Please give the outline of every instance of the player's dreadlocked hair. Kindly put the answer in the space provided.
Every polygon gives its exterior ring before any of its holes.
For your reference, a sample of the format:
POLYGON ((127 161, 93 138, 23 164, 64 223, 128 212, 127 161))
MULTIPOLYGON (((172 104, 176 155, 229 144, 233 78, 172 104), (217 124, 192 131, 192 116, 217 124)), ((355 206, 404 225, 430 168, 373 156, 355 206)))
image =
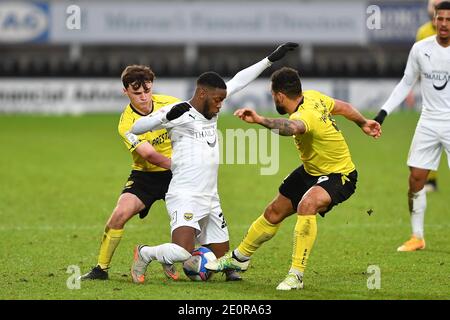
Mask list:
POLYGON ((146 91, 148 88, 145 82, 153 82, 155 77, 154 73, 148 66, 138 65, 131 65, 126 67, 122 73, 121 78, 124 88, 127 89, 129 85, 135 90, 142 86, 146 91))
POLYGON ((284 94, 289 98, 294 99, 302 94, 302 87, 300 79, 298 72, 294 69, 286 67, 283 67, 273 73, 271 77, 272 85, 272 90, 275 92, 280 92, 284 94))
POLYGON ((227 89, 226 85, 224 81, 219 74, 218 74, 214 72, 205 72, 198 77, 197 81, 197 85, 200 86, 205 86, 213 88, 226 89, 227 89))

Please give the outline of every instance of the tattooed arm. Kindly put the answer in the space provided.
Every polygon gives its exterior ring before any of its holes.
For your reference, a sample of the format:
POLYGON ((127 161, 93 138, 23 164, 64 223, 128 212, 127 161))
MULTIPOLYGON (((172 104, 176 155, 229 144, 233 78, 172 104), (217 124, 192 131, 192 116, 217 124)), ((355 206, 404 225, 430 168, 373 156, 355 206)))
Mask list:
POLYGON ((274 130, 280 135, 285 136, 289 136, 301 134, 305 133, 306 129, 305 125, 302 121, 285 119, 283 118, 266 118, 257 114, 254 110, 246 108, 235 110, 234 116, 235 115, 241 119, 249 123, 257 123, 269 129, 274 130))
POLYGON ((262 119, 261 125, 269 129, 276 130, 279 135, 286 136, 290 136, 295 135, 302 134, 306 132, 306 128, 303 122, 298 120, 292 120, 281 118, 269 118, 261 117, 262 119))

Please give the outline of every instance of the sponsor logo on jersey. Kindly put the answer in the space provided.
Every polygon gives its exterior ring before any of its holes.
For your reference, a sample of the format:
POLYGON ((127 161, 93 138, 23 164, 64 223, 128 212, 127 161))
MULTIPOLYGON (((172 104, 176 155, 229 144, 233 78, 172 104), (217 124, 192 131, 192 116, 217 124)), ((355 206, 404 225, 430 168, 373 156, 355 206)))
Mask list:
POLYGON ((216 144, 217 140, 217 136, 214 136, 214 140, 215 141, 211 142, 207 140, 206 141, 209 146, 213 148, 216 144))
POLYGON ((199 131, 195 131, 193 132, 194 138, 198 139, 202 139, 210 137, 216 136, 216 128, 214 127, 206 127, 199 131))
POLYGON ((167 138, 168 140, 168 132, 166 132, 162 134, 155 138, 156 139, 151 140, 151 144, 154 146, 156 146, 164 143, 167 138))
POLYGON ((426 79, 431 80, 434 88, 435 89, 439 91, 444 90, 450 78, 450 74, 446 71, 434 71, 430 74, 425 72, 423 74, 426 79))

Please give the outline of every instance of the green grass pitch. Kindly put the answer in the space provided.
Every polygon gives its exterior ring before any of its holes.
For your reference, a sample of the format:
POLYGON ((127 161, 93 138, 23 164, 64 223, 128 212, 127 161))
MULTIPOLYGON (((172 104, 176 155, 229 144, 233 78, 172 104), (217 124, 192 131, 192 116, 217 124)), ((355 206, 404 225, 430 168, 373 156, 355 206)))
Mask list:
MULTIPOLYGON (((332 210, 324 219, 318 217, 318 235, 305 276, 305 290, 278 293, 274 288, 284 277, 290 265, 294 216, 285 220, 277 235, 254 255, 251 268, 244 275, 244 282, 227 283, 219 273, 210 281, 203 283, 193 282, 183 275, 181 281, 172 282, 165 279, 157 262, 150 265, 146 285, 133 285, 129 275, 133 248, 137 243, 158 244, 170 241, 168 220, 163 201, 155 204, 146 220, 134 218, 125 226, 124 237, 114 256, 109 281, 83 282, 79 290, 67 289, 68 266, 77 265, 84 274, 95 264, 104 225, 129 174, 131 158, 117 134, 118 115, 101 115, 52 117, 38 116, 0 116, 0 142, 3 150, 0 159, 0 262, 0 299, 258 299, 449 299, 450 264, 449 213, 450 176, 445 155, 439 170, 439 191, 428 195, 428 207, 425 219, 427 250, 411 253, 397 253, 396 248, 410 236, 410 227, 406 196, 408 173, 406 157, 418 117, 416 112, 403 112, 390 116, 383 127, 383 137, 376 141, 364 135, 357 126, 338 116, 337 121, 346 138, 359 173, 357 192, 352 198, 332 210), (381 289, 367 289, 368 269, 370 265, 379 266, 381 273, 381 289)), ((265 206, 276 194, 281 180, 300 164, 291 138, 281 137, 280 142, 280 169, 276 175, 261 176, 258 165, 220 165, 219 188, 224 212, 228 222, 232 248, 239 243, 251 222, 260 215, 265 206)), ((219 128, 251 128, 239 120, 224 114, 219 121, 219 128)))

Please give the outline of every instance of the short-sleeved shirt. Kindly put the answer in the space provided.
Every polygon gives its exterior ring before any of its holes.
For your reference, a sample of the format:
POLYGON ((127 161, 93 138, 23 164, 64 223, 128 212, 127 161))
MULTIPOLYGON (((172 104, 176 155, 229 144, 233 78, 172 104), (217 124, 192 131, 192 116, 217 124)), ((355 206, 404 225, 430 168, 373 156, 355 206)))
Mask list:
MULTIPOLYGON (((166 169, 152 164, 143 158, 136 152, 136 148, 143 143, 148 142, 154 147, 157 152, 169 158, 172 158, 172 149, 170 140, 167 132, 165 129, 157 130, 139 135, 135 135, 129 132, 136 120, 146 115, 142 114, 129 103, 125 108, 125 109, 121 115, 118 127, 119 133, 128 149, 132 154, 133 161, 132 168, 134 170, 149 172, 165 171, 166 169)), ((152 95, 153 109, 151 113, 153 113, 165 106, 181 101, 175 97, 164 95, 152 95)))
POLYGON ((290 115, 289 119, 294 120, 300 120, 306 125, 306 133, 294 136, 295 143, 298 150, 306 172, 312 176, 326 175, 332 173, 337 173, 348 174, 356 169, 352 161, 348 146, 342 134, 331 115, 335 103, 334 99, 314 90, 303 91, 303 100, 296 111, 290 115))

